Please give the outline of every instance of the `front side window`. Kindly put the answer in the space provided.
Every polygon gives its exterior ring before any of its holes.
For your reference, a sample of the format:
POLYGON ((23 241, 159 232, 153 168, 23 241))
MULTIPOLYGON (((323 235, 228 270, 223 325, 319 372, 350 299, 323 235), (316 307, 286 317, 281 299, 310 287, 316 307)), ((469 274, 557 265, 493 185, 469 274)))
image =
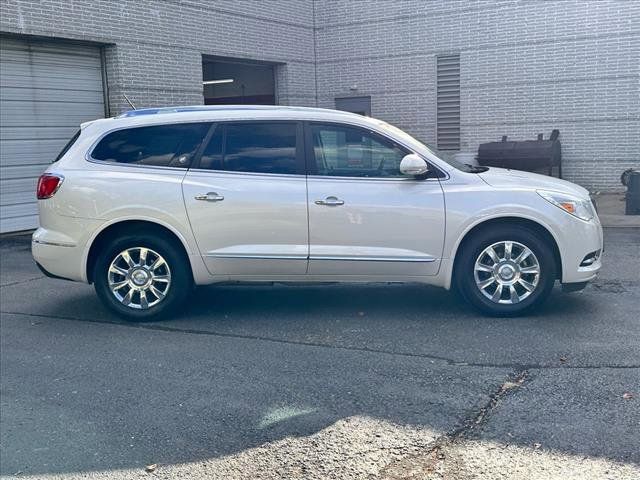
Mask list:
POLYGON ((118 130, 108 134, 101 140, 91 154, 93 159, 97 160, 138 165, 180 167, 187 168, 211 125, 204 123, 195 123, 193 124, 181 124, 140 127, 118 130))
POLYGON ((204 150, 200 163, 200 168, 228 171, 279 174, 296 174, 298 170, 297 165, 297 122, 245 122, 237 123, 220 124, 204 150))
POLYGON ((310 127, 313 147, 313 161, 315 161, 315 174, 319 175, 376 178, 403 177, 400 171, 400 165, 402 158, 410 152, 396 144, 392 141, 373 132, 357 127, 337 125, 312 124, 310 127))

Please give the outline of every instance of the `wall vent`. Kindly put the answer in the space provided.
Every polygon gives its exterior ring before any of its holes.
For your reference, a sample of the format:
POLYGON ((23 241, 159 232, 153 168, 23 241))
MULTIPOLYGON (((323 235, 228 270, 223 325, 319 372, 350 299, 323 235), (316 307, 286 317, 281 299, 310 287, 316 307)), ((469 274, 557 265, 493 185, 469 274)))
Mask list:
POLYGON ((437 55, 437 117, 436 121, 437 129, 437 146, 439 150, 460 150, 460 54, 454 55, 437 55))

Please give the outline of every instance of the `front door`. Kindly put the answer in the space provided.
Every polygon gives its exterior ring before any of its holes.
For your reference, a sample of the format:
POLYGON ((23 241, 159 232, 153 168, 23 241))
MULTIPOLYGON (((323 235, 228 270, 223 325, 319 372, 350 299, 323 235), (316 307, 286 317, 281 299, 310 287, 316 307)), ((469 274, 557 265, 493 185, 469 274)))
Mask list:
POLYGON ((443 248, 445 220, 443 191, 437 178, 419 180, 401 175, 399 167, 401 159, 410 151, 377 133, 358 127, 334 124, 309 123, 307 128, 308 158, 309 233, 310 237, 309 275, 379 276, 381 280, 398 277, 432 275, 437 273, 443 248))
POLYGON ((189 219, 199 248, 210 274, 226 276, 249 275, 305 275, 307 266, 308 246, 307 200, 302 141, 302 125, 297 122, 253 122, 218 123, 196 167, 189 170, 183 182, 183 195, 189 219))

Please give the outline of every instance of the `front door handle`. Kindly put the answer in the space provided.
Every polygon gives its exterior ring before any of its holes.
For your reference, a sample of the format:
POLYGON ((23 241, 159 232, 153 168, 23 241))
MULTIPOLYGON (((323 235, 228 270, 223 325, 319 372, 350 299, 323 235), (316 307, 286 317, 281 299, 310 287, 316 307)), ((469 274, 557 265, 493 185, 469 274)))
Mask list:
POLYGON ((323 200, 317 200, 316 199, 315 204, 319 205, 330 206, 339 206, 344 204, 344 201, 334 196, 330 196, 323 200))
POLYGON ((218 202, 224 200, 224 196, 220 195, 215 192, 207 192, 209 193, 196 195, 194 198, 197 200, 213 202, 218 202))

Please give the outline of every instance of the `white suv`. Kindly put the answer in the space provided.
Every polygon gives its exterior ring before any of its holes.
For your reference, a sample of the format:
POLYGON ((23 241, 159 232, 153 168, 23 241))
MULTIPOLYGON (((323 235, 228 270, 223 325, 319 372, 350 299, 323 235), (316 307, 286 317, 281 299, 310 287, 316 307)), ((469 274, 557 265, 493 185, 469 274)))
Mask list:
POLYGON ((568 182, 530 173, 457 164, 441 159, 422 143, 385 122, 345 112, 296 107, 197 107, 138 110, 84 124, 38 182, 40 228, 33 234, 32 253, 41 270, 51 276, 94 284, 100 299, 115 312, 131 320, 145 320, 169 314, 183 303, 193 286, 221 282, 417 282, 449 288, 455 286, 470 303, 488 315, 515 315, 543 302, 558 279, 568 290, 578 290, 595 277, 601 266, 602 229, 586 189, 568 182))

